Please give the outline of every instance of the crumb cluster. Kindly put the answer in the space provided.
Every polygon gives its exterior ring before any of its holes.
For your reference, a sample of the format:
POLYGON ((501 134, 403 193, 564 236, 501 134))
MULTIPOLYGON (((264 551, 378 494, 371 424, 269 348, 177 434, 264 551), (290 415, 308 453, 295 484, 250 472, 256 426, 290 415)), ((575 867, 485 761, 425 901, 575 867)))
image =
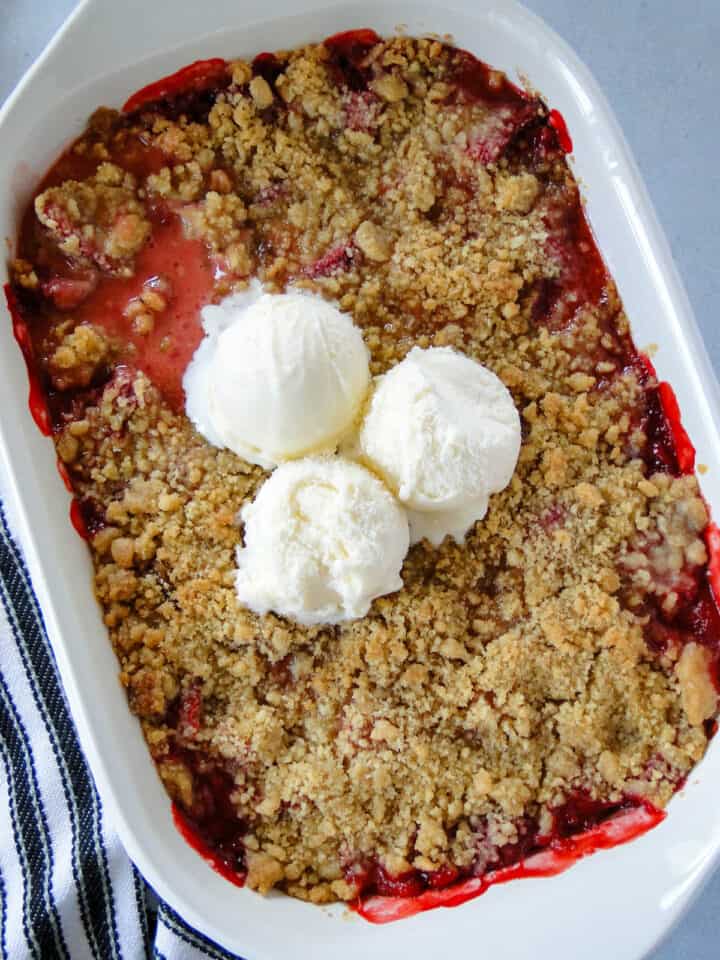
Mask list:
MULTIPOLYGON (((648 396, 656 381, 636 363, 626 319, 610 278, 597 279, 593 245, 582 232, 578 188, 553 135, 543 102, 508 92, 503 75, 489 72, 482 97, 467 83, 467 56, 436 41, 401 38, 379 42, 349 63, 323 43, 276 55, 267 70, 239 61, 229 65, 228 86, 175 110, 151 104, 129 118, 100 113, 74 150, 97 161, 96 173, 47 188, 34 202, 46 242, 108 275, 127 274, 151 230, 148 211, 163 203, 207 249, 217 269, 216 296, 241 288, 255 275, 271 291, 291 283, 320 292, 353 316, 370 348, 372 374, 384 373, 414 346, 452 345, 496 372, 510 390, 522 416, 524 439, 515 476, 463 543, 417 544, 406 557, 402 591, 376 601, 365 618, 338 626, 309 628, 240 608, 234 590, 234 555, 243 533, 235 518, 266 477, 262 470, 208 444, 128 359, 100 323, 73 325, 72 313, 45 306, 41 355, 51 391, 66 397, 55 438, 88 520, 96 590, 121 668, 121 679, 169 793, 194 821, 206 825, 218 811, 209 784, 227 784, 250 886, 321 902, 355 897, 357 865, 378 863, 390 877, 450 868, 481 873, 529 830, 551 831, 555 810, 578 793, 607 804, 642 796, 662 807, 706 749, 708 720, 718 709, 712 652, 675 620, 694 598, 708 563, 702 535, 708 518, 695 478, 657 465, 648 446, 648 396), (140 145, 156 159, 146 175, 121 169, 123 153, 140 145), (663 622, 663 643, 648 643, 648 624, 663 622)), ((17 267, 18 287, 32 297, 42 270, 27 249, 17 267)))
POLYGON ((112 163, 101 163, 93 176, 82 182, 67 180, 61 186, 48 188, 36 199, 35 209, 38 220, 56 239, 60 251, 68 256, 93 262, 111 274, 131 275, 133 271, 132 258, 144 244, 150 235, 150 227, 142 202, 137 199, 135 177, 112 163))

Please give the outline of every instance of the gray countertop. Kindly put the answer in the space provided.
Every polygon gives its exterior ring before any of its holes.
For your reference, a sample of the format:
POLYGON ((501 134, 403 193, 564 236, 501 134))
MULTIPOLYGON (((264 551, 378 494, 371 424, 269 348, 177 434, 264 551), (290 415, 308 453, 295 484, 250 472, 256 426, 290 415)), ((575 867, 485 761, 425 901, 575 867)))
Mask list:
MULTIPOLYGON (((526 0, 526 5, 542 16, 571 44, 593 72, 608 97, 630 142, 683 276, 716 370, 720 373, 720 325, 715 323, 716 305, 720 290, 720 167, 717 156, 720 145, 718 99, 720 92, 720 2, 713 0, 526 0)), ((3 28, 0 32, 0 102, 4 99, 73 7, 75 0, 0 0, 3 28)), ((720 901, 720 872, 716 874, 677 928, 647 960, 718 960, 717 911, 720 901)))

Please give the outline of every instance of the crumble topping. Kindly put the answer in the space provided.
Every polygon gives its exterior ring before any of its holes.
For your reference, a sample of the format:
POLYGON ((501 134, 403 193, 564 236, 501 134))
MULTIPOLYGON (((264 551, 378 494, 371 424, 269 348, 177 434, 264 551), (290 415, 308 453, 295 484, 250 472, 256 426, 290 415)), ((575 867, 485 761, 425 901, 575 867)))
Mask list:
POLYGON ((108 272, 122 277, 133 273, 133 258, 149 237, 150 227, 143 205, 137 198, 136 181, 132 174, 111 163, 102 163, 92 177, 82 182, 67 180, 57 187, 50 187, 35 199, 35 210, 39 221, 51 232, 61 252, 69 256, 92 261, 108 272))
MULTIPOLYGON (((58 417, 55 439, 89 523, 97 592, 128 694, 164 783, 183 811, 201 823, 219 803, 209 784, 237 816, 237 838, 249 886, 264 892, 274 886, 313 902, 352 899, 362 887, 363 864, 374 860, 391 877, 449 869, 482 872, 535 830, 549 831, 557 808, 578 792, 606 805, 641 796, 662 807, 706 749, 709 720, 717 710, 714 655, 681 619, 704 577, 707 512, 694 476, 678 476, 655 460, 647 426, 654 379, 633 360, 628 325, 611 279, 596 293, 575 220, 580 209, 576 183, 548 132, 546 108, 539 100, 477 97, 462 81, 467 57, 435 40, 398 38, 375 44, 342 75, 331 45, 315 45, 276 55, 269 73, 239 60, 231 66, 232 84, 214 94, 208 110, 146 107, 126 119, 104 113, 74 149, 103 159, 94 175, 46 189, 36 200, 37 217, 64 253, 125 276, 150 233, 146 202, 163 202, 217 263, 216 296, 244 287, 252 274, 276 292, 291 282, 330 297, 362 327, 374 375, 386 372, 414 346, 453 346, 493 370, 509 389, 522 416, 524 437, 516 474, 463 544, 419 542, 406 557, 401 592, 377 600, 363 620, 311 628, 240 608, 234 590, 234 555, 243 534, 235 519, 267 475, 228 451, 212 448, 101 330, 55 311, 38 342, 54 390, 73 399, 58 417), (139 139, 163 158, 144 178, 122 170, 122 151, 139 139)), ((16 267, 17 286, 32 292, 42 271, 28 249, 16 267)), ((154 305, 143 298, 135 314, 151 316, 154 305)), ((502 92, 503 76, 490 72, 490 87, 502 92)))
POLYGON ((77 388, 87 387, 98 370, 107 361, 109 354, 109 344, 102 332, 91 325, 79 324, 68 333, 49 357, 47 367, 54 387, 61 391, 77 388))

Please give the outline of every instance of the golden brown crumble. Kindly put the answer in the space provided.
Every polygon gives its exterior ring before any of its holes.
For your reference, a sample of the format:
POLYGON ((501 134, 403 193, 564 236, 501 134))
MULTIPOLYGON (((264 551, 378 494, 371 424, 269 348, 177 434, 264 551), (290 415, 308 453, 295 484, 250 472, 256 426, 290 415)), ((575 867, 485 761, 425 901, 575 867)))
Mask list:
MULTIPOLYGON (((122 367, 55 438, 80 496, 102 520, 92 539, 96 592, 121 665, 121 678, 169 792, 188 811, 200 801, 192 753, 213 758, 233 777, 232 803, 249 829, 244 839, 249 885, 263 892, 274 886, 315 902, 352 898, 357 890, 344 869, 365 857, 378 859, 390 874, 470 865, 518 839, 523 817, 548 825, 549 811, 579 790, 608 803, 639 794, 662 806, 706 749, 705 722, 718 708, 706 650, 694 643, 653 652, 644 639, 649 603, 657 598, 668 617, 707 556, 701 535, 708 519, 694 476, 648 475, 638 417, 647 389, 637 369, 620 363, 627 323, 610 280, 604 298, 581 303, 570 325, 535 323, 538 292, 569 269, 555 241, 553 211, 576 202, 577 188, 564 160, 555 156, 525 168, 521 153, 487 159, 503 134, 504 115, 482 102, 455 96, 448 49, 436 41, 398 38, 374 46, 367 59, 368 89, 360 94, 334 82, 325 45, 285 53, 273 87, 241 60, 232 65, 232 86, 218 93, 206 120, 147 111, 135 122, 168 163, 141 184, 114 164, 103 163, 91 178, 48 189, 36 200, 37 215, 67 254, 85 257, 114 272, 127 272, 149 232, 142 196, 174 203, 190 235, 203 239, 222 269, 216 290, 221 294, 255 275, 271 290, 292 281, 336 300, 362 327, 375 375, 399 361, 412 346, 451 345, 493 369, 508 386, 523 416, 524 440, 516 474, 463 544, 417 544, 407 556, 401 592, 377 600, 366 618, 338 626, 309 628, 239 607, 234 590, 234 551, 243 536, 235 518, 265 477, 261 470, 207 444, 142 374, 122 367), (182 721, 182 703, 200 702, 201 722, 182 721)), ((108 357, 108 342, 89 325, 79 325, 56 345, 48 369, 58 390, 86 386, 108 357)), ((32 263, 16 268, 21 285, 34 285, 32 263)), ((151 316, 155 306, 144 298, 136 316, 151 316)))
POLYGON ((83 182, 69 180, 57 187, 50 187, 35 199, 35 208, 38 219, 57 239, 60 250, 71 257, 83 257, 118 275, 131 275, 133 258, 149 237, 150 227, 142 203, 137 199, 135 177, 112 163, 102 163, 92 177, 83 182))
POLYGON ((109 344, 102 332, 90 325, 80 324, 66 335, 48 359, 48 370, 54 386, 59 390, 87 387, 96 373, 107 361, 109 354, 109 344))

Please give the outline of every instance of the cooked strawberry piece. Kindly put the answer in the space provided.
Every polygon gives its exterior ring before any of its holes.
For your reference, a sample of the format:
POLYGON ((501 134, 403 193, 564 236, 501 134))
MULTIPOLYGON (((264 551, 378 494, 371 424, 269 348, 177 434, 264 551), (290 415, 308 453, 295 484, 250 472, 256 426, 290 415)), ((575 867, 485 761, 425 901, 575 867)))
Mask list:
POLYGON ((525 135, 528 143, 528 149, 534 163, 543 164, 558 156, 561 152, 557 131, 545 119, 526 131, 525 135))
POLYGON ((548 119, 549 124, 556 132, 558 143, 564 153, 570 153, 573 149, 572 141, 564 118, 558 110, 554 109, 550 111, 548 119))
POLYGON ((345 99, 345 122, 348 129, 355 131, 369 132, 377 127, 382 104, 378 97, 370 91, 364 91, 358 92, 350 91, 345 99))
POLYGON ((178 732, 184 739, 194 739, 201 726, 202 698, 201 688, 198 684, 194 684, 182 693, 179 707, 178 732))
POLYGON ((262 206, 269 206, 283 196, 287 194, 287 185, 283 182, 277 182, 271 184, 258 192, 253 199, 253 203, 262 206))
POLYGON ((673 475, 677 475, 681 472, 679 468, 676 449, 670 425, 663 409, 658 386, 648 388, 645 395, 646 399, 646 410, 643 422, 643 428, 647 441, 643 457, 648 467, 649 474, 660 472, 667 472, 673 475))
POLYGON ((587 793, 583 791, 578 791, 562 804, 553 809, 553 839, 563 839, 582 833, 616 813, 623 808, 623 804, 601 801, 593 798, 587 793))
POLYGON ((525 102, 515 105, 504 105, 496 109, 492 109, 482 123, 470 132, 468 151, 471 157, 484 165, 497 162, 504 153, 509 144, 518 133, 533 117, 536 109, 534 104, 525 102))
POLYGON ((468 152, 472 158, 485 165, 497 162, 520 131, 536 116, 537 108, 535 102, 522 101, 491 108, 481 124, 470 131, 468 152))
POLYGON ((131 112, 166 99, 195 92, 202 92, 214 87, 221 88, 226 85, 229 78, 226 61, 218 58, 198 60, 172 74, 142 88, 132 95, 123 106, 123 112, 131 112))
POLYGON ((566 517, 567 513, 566 507, 560 503, 555 503, 546 509, 540 516, 540 523, 545 531, 550 531, 562 525, 566 517))
POLYGON ((366 86, 368 71, 364 64, 365 58, 374 45, 380 41, 380 37, 372 30, 366 29, 360 29, 337 34, 325 40, 324 45, 329 51, 329 66, 336 82, 340 86, 344 86, 351 90, 363 90, 366 86))
POLYGON ((93 272, 82 277, 53 277, 41 285, 42 293, 60 310, 72 310, 84 302, 97 286, 97 274, 93 272))
POLYGON ((552 327, 551 323, 557 303, 562 291, 558 281, 544 277, 536 286, 531 311, 531 316, 533 323, 547 325, 552 327))
POLYGON ((420 873, 414 870, 395 876, 390 875, 382 866, 378 865, 375 872, 375 885, 377 893, 382 896, 388 896, 411 897, 416 896, 423 892, 426 886, 420 873))
POLYGON ((348 270, 352 267, 355 254, 355 249, 352 241, 335 247, 305 269, 306 275, 314 279, 328 276, 348 270))
POLYGON ((460 876, 460 871, 454 866, 447 864, 437 870, 425 874, 428 886, 433 889, 440 889, 448 886, 454 883, 460 876))
POLYGON ((265 52, 257 55, 252 62, 252 71, 254 76, 261 76, 273 89, 278 76, 283 72, 284 65, 274 54, 265 52))
POLYGON ((489 103, 503 103, 513 105, 521 105, 529 102, 528 95, 509 80, 506 74, 477 59, 472 53, 464 50, 456 50, 453 55, 452 64, 449 71, 449 78, 466 101, 483 101, 489 103))

